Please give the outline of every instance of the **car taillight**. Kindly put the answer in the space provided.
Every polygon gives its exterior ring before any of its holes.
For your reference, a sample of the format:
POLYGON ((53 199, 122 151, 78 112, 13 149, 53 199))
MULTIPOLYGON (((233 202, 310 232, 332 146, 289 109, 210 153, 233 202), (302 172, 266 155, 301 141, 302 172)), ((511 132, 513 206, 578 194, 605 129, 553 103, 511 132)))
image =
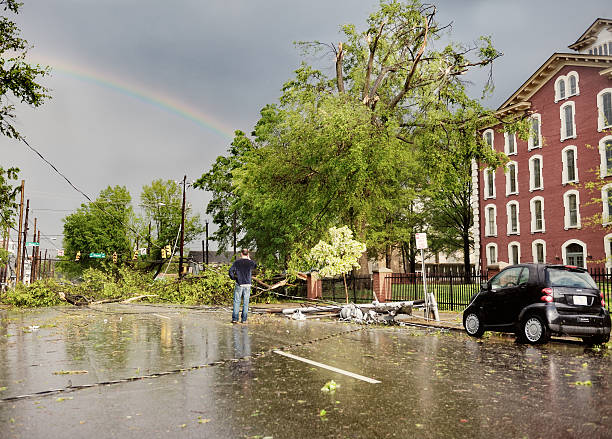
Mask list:
POLYGON ((541 301, 551 303, 549 302, 553 302, 553 292, 552 288, 546 288, 542 289, 543 296, 540 299, 541 301))
POLYGON ((605 308, 606 305, 605 304, 604 296, 603 292, 600 292, 601 302, 601 306, 605 308))

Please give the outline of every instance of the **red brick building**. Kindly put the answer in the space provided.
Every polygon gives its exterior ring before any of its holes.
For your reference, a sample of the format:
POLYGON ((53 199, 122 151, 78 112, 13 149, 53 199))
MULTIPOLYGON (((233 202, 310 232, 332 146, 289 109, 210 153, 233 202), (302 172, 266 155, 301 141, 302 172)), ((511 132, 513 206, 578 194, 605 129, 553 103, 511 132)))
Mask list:
POLYGON ((507 100, 497 109, 500 116, 527 115, 532 128, 530 139, 525 141, 512 134, 506 133, 503 126, 495 126, 483 132, 484 140, 496 150, 505 152, 510 160, 506 169, 478 169, 478 213, 475 225, 479 231, 479 251, 482 268, 502 262, 510 263, 531 262, 561 263, 588 267, 612 267, 612 20, 598 18, 570 48, 575 53, 555 53, 507 100))

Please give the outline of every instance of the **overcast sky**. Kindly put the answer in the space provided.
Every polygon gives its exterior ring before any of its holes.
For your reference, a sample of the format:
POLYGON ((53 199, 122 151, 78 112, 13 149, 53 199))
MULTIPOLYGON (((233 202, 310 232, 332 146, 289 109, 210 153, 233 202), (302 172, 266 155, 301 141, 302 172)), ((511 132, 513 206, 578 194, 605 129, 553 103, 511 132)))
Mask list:
MULTIPOLYGON (((18 125, 27 140, 93 199, 107 185, 126 185, 137 205, 142 186, 158 178, 195 180, 211 166, 217 156, 226 152, 234 129, 250 132, 263 105, 277 101, 280 88, 301 62, 293 41, 304 40, 339 42, 339 25, 354 22, 361 30, 368 14, 376 8, 376 0, 172 0, 26 0, 16 20, 24 36, 33 46, 29 59, 50 66, 54 71, 44 82, 51 90, 52 99, 37 110, 19 106, 18 125)), ((491 108, 501 105, 553 52, 570 52, 568 48, 597 17, 612 18, 609 0, 584 0, 577 9, 575 1, 557 0, 442 0, 437 2, 439 23, 453 22, 452 40, 467 43, 474 41, 481 35, 491 35, 496 48, 505 54, 494 66, 495 93, 485 101, 491 108)), ((43 233, 49 236, 62 234, 62 219, 85 200, 25 146, 9 139, 0 138, 1 166, 18 166, 26 183, 26 194, 43 233)), ((189 190, 188 199, 203 218, 208 195, 202 191, 189 190)), ((61 235, 54 243, 42 240, 42 248, 61 247, 61 235)), ((484 77, 474 77, 481 88, 484 77)), ((200 248, 199 243, 191 243, 190 248, 200 248)))

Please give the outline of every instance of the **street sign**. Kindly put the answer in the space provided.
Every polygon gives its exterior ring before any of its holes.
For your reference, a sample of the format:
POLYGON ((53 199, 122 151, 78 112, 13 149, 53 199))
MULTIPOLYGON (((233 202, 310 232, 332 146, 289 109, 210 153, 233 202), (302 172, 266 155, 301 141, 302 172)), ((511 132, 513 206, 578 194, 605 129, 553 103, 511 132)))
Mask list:
POLYGON ((57 252, 57 256, 60 257, 60 256, 64 256, 64 249, 59 249, 57 252))
POLYGON ((416 248, 419 249, 424 249, 428 248, 427 242, 427 238, 426 233, 417 233, 415 234, 416 242, 416 248))
POLYGON ((141 248, 139 249, 140 255, 146 256, 147 252, 147 248, 141 248))
POLYGON ((93 252, 89 254, 90 259, 91 258, 104 258, 106 257, 105 253, 93 253, 93 252))
POLYGON ((38 247, 40 245, 39 242, 26 242, 26 246, 30 247, 34 246, 38 247))

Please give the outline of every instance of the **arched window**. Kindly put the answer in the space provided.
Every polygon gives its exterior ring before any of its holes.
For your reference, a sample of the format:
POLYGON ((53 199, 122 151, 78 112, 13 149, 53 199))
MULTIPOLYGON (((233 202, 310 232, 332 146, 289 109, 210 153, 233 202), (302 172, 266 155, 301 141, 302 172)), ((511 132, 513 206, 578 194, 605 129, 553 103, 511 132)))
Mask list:
POLYGON ((490 199, 496 197, 495 182, 495 169, 488 168, 484 170, 484 199, 490 199))
POLYGON ((484 139, 486 144, 493 149, 494 149, 494 132, 492 129, 488 129, 484 131, 483 136, 484 139))
POLYGON ((498 255, 497 248, 497 244, 493 243, 490 243, 486 245, 486 253, 487 265, 490 265, 497 264, 498 260, 497 253, 498 255))
POLYGON ((544 200, 542 196, 537 196, 530 200, 531 226, 531 233, 541 232, 545 232, 544 207, 544 200))
POLYGON ((612 268, 612 233, 605 235, 604 240, 604 248, 605 252, 606 260, 605 264, 608 269, 612 268))
POLYGON ((507 235, 516 235, 520 234, 519 213, 519 205, 517 201, 511 201, 506 204, 507 216, 507 235))
POLYGON ((562 246, 563 264, 586 268, 586 259, 587 251, 586 244, 581 241, 573 239, 565 242, 562 246))
POLYGON ((504 133, 505 141, 505 154, 508 155, 514 155, 517 153, 516 146, 516 138, 515 133, 504 133))
POLYGON ((543 189, 542 170, 542 155, 533 155, 529 160, 529 170, 530 174, 529 178, 530 186, 530 191, 539 190, 543 189))
POLYGON ((485 207, 485 236, 497 236, 496 210, 496 205, 490 204, 485 207))
POLYGON ((575 113, 575 103, 570 101, 564 104, 560 108, 561 130, 560 134, 561 141, 572 138, 576 138, 575 113))
POLYGON ((518 184, 517 180, 518 170, 518 166, 516 162, 509 162, 507 166, 506 177, 506 195, 518 194, 518 184))
POLYGON ((565 185, 569 183, 576 183, 580 180, 578 179, 577 156, 577 147, 573 145, 569 145, 562 150, 562 184, 565 185))
POLYGON ((544 240, 539 239, 532 242, 532 250, 533 262, 543 264, 541 263, 546 263, 546 244, 544 240))
POLYGON ((600 161, 600 176, 603 178, 608 176, 612 176, 612 135, 601 138, 599 143, 600 161))
POLYGON ((612 88, 607 88, 598 93, 597 98, 598 120, 598 130, 601 131, 612 127, 612 88))
POLYGON ((541 114, 532 114, 530 122, 530 135, 528 139, 528 150, 536 148, 542 148, 541 127, 541 114))
POLYGON ((608 183, 602 187, 601 191, 602 205, 602 223, 605 225, 612 221, 612 183, 608 183))
POLYGON ((512 265, 519 264, 520 262, 520 243, 519 243, 515 241, 508 244, 508 253, 509 263, 512 265))
POLYGON ((567 73, 568 89, 568 97, 572 96, 577 95, 579 94, 578 73, 574 71, 567 73))
POLYGON ((555 97, 555 101, 558 101, 566 98, 565 87, 565 78, 566 77, 562 76, 557 79, 555 86, 556 95, 555 97))
POLYGON ((580 209, 580 205, 579 192, 576 190, 568 190, 563 196, 563 200, 565 213, 564 218, 564 229, 577 228, 581 227, 580 209))

